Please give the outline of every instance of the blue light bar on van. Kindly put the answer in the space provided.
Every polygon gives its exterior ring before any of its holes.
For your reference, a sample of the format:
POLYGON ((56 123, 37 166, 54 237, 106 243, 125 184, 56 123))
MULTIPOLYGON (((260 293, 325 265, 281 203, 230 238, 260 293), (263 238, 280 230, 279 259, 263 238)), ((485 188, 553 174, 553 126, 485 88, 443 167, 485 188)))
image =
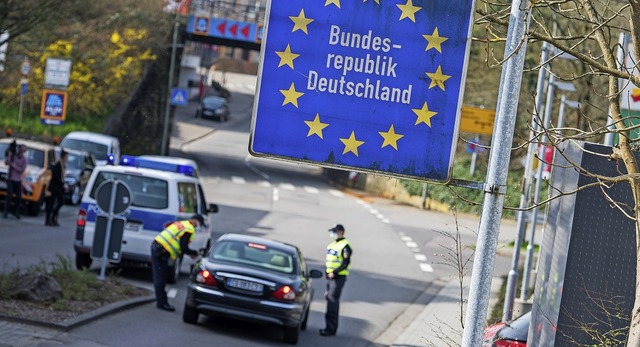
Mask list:
POLYGON ((190 166, 156 161, 152 159, 135 157, 136 156, 122 155, 120 161, 120 165, 125 166, 143 168, 153 169, 163 171, 179 173, 188 176, 194 176, 194 168, 190 166))
POLYGON ((107 165, 113 165, 117 164, 115 162, 115 156, 112 154, 111 154, 107 156, 107 161, 106 159, 107 165))

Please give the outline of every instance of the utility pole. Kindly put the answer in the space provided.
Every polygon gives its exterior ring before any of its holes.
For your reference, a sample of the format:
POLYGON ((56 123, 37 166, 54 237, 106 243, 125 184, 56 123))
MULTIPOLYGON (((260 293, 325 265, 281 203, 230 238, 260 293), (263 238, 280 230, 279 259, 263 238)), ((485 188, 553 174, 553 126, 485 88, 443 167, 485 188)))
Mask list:
MULTIPOLYGON (((173 79, 174 75, 177 46, 178 32, 180 24, 179 21, 179 15, 180 11, 177 8, 174 23, 173 36, 168 80, 167 91, 166 103, 164 115, 163 133, 161 147, 161 156, 167 156, 168 138, 168 129, 170 120, 171 100, 171 90, 173 86, 173 79)), ((181 8, 182 4, 178 7, 181 8)))

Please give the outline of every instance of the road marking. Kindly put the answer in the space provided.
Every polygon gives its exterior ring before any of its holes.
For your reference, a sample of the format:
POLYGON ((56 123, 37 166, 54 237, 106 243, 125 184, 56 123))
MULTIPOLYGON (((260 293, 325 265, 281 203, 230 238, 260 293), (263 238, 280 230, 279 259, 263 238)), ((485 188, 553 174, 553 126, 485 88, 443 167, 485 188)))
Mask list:
POLYGON ((175 298, 177 296, 178 290, 174 288, 170 289, 167 293, 167 297, 170 298, 175 298))
POLYGON ((233 176, 232 175, 231 180, 232 182, 236 184, 245 184, 246 182, 244 178, 243 177, 233 176))
POLYGON ((278 201, 279 199, 279 193, 278 188, 274 188, 273 191, 272 197, 273 195, 273 201, 278 201))
POLYGON ((429 264, 424 263, 420 263, 420 267, 422 271, 427 272, 434 272, 434 271, 433 267, 429 264))
POLYGON ((271 187, 271 183, 267 181, 260 181, 258 184, 263 187, 271 187))
POLYGON ((402 236, 401 239, 403 241, 408 242, 412 241, 412 238, 408 236, 402 236))
POLYGON ((291 184, 287 183, 282 183, 278 186, 281 188, 285 190, 287 190, 291 191, 295 190, 295 186, 291 184))
POLYGON ((371 209, 368 211, 372 214, 378 214, 379 212, 375 209, 371 209))
POLYGON ((418 246, 419 245, 415 242, 411 241, 405 243, 407 247, 412 248, 417 248, 418 246))
POLYGON ((390 224, 390 220, 389 220, 385 218, 384 217, 381 221, 386 224, 390 224))
POLYGON ((415 254, 414 256, 416 260, 421 261, 426 261, 427 259, 426 255, 422 254, 415 254))
POLYGON ((329 191, 329 195, 330 194, 336 197, 344 197, 344 193, 343 193, 340 191, 334 189, 330 189, 329 191))
POLYGON ((304 189, 306 192, 313 194, 318 194, 319 192, 319 190, 317 188, 308 186, 305 186, 304 189))

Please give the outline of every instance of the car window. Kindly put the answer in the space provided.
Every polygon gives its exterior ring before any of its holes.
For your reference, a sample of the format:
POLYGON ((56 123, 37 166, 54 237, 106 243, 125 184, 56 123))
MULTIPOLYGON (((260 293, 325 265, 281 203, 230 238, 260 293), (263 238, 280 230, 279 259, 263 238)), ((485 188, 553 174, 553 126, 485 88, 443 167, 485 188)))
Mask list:
POLYGON ((231 241, 224 241, 218 243, 208 255, 211 260, 223 261, 231 263, 247 265, 282 273, 290 274, 294 272, 294 259, 290 254, 259 244, 231 241))
POLYGON ((34 149, 30 148, 29 147, 26 153, 26 154, 29 166, 30 165, 31 165, 39 167, 44 167, 44 161, 45 155, 43 151, 41 150, 34 149))
POLYGON ((4 143, 0 143, 0 159, 4 160, 5 158, 5 153, 9 145, 10 144, 4 143))
POLYGON ((99 160, 103 160, 107 158, 108 152, 108 146, 100 144, 81 140, 71 139, 66 139, 60 144, 64 147, 68 147, 73 149, 80 150, 88 152, 92 154, 99 160))
POLYGON ((197 213, 197 196, 196 187, 194 183, 182 182, 178 182, 179 206, 179 212, 188 213, 197 213))
POLYGON ((116 179, 122 181, 129 187, 131 195, 131 206, 159 209, 164 209, 168 207, 168 182, 164 180, 142 176, 123 173, 118 173, 102 171, 97 176, 89 196, 94 199, 96 192, 101 183, 110 179, 116 179))
POLYGON ((219 98, 215 97, 207 97, 202 100, 204 107, 209 108, 216 108, 221 107, 224 103, 224 99, 219 98))
POLYGON ((80 156, 73 154, 69 154, 67 157, 67 169, 76 170, 80 170, 84 167, 82 167, 83 163, 83 158, 80 156))

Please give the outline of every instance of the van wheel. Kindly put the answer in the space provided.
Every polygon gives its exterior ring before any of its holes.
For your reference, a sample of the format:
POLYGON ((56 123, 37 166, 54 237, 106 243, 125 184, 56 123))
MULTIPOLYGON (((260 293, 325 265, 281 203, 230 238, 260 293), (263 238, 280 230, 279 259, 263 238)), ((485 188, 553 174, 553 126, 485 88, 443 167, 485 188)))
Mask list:
POLYGON ((176 283, 179 277, 180 273, 181 266, 182 260, 182 256, 179 256, 174 262, 170 268, 167 279, 167 283, 174 284, 176 283))
POLYGON ((87 269, 91 267, 92 259, 89 254, 82 253, 76 252, 76 256, 75 260, 76 264, 76 268, 79 270, 87 269))

